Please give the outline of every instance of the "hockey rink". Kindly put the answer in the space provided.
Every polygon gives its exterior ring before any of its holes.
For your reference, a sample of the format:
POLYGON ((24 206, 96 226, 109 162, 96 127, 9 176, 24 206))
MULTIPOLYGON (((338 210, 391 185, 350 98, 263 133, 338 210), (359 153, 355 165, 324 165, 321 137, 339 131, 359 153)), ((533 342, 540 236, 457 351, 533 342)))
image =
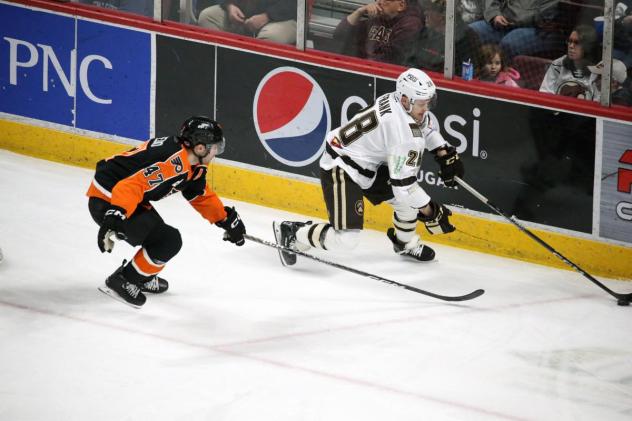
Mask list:
MULTIPOLYGON (((97 229, 88 212, 85 194, 93 171, 31 158, 0 150, 0 245, 5 255, 0 267, 0 420, 211 420, 260 421, 513 420, 632 420, 632 307, 619 307, 612 298, 579 274, 434 244, 438 261, 426 264, 406 261, 393 253, 385 233, 363 231, 362 247, 350 253, 337 255, 310 250, 314 255, 435 293, 460 295, 482 287, 486 292, 482 297, 458 304, 447 303, 303 258, 292 268, 282 267, 275 249, 247 241, 242 248, 221 240, 222 230, 207 223, 177 194, 155 204, 165 220, 179 229, 185 245, 161 274, 170 282, 170 291, 160 296, 148 296, 147 304, 139 311, 101 294, 97 289, 122 261, 134 255, 132 247, 118 242, 112 254, 100 254, 96 241, 97 229)), ((226 199, 223 203, 236 206, 250 234, 273 242, 271 221, 306 217, 226 199)), ((631 293, 632 282, 602 280, 614 290, 631 293)))

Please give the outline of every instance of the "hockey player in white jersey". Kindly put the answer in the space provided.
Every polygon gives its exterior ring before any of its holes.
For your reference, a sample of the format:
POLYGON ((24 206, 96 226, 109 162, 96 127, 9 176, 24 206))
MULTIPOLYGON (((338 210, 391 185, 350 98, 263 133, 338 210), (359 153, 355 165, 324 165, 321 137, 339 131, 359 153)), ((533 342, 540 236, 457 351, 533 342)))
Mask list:
MULTIPOLYGON (((312 247, 328 250, 349 250, 357 245, 364 220, 364 196, 375 205, 387 201, 393 208, 393 226, 386 231, 396 253, 420 261, 431 261, 436 254, 429 246, 422 244, 416 232, 417 221, 422 221, 430 234, 450 233, 455 230, 448 218, 451 213, 446 207, 432 200, 419 184, 417 179, 424 150, 431 150, 440 166, 439 174, 447 186, 455 185, 454 176, 462 177, 464 173, 463 165, 454 147, 445 141, 438 129, 436 117, 429 111, 436 100, 436 87, 426 73, 417 69, 408 69, 397 78, 396 91, 378 97, 374 105, 361 111, 347 124, 328 133, 326 139, 326 149, 320 160, 320 178, 330 223, 295 222, 289 221, 272 223, 277 243, 288 249, 304 251, 312 247)), ((296 263, 296 254, 279 250, 281 261, 286 266, 296 263)))

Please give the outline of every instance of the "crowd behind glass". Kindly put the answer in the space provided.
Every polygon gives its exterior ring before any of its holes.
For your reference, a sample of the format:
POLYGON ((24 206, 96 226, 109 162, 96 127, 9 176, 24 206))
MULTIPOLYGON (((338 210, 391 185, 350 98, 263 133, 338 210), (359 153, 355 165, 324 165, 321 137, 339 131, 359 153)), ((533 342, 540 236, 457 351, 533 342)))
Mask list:
POLYGON ((468 80, 473 79, 499 85, 498 89, 526 89, 609 104, 632 106, 632 0, 566 0, 300 0, 274 0, 162 0, 155 11, 153 0, 78 0, 86 4, 144 15, 159 20, 173 20, 200 26, 206 30, 228 31, 270 42, 283 43, 383 62, 418 68, 468 80), (604 33, 604 12, 611 3, 613 8, 612 43, 604 33), (305 25, 297 24, 298 8, 305 3, 305 25), (610 90, 602 86, 602 78, 610 81, 610 90))

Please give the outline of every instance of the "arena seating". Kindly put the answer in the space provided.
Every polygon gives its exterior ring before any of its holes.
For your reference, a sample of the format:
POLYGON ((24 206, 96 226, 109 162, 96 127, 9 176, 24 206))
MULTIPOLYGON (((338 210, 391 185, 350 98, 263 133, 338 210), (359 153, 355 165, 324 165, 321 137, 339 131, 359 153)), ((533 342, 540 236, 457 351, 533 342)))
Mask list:
POLYGON ((362 5, 373 2, 375 0, 314 0, 311 18, 308 27, 308 38, 314 43, 315 48, 328 51, 336 51, 335 43, 332 40, 334 31, 340 20, 344 18, 362 5))

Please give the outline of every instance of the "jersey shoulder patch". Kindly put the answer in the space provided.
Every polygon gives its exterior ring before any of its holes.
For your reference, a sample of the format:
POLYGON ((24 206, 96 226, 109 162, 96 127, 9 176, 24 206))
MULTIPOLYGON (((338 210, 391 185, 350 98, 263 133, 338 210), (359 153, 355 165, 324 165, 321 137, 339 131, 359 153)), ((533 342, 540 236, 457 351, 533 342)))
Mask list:
POLYGON ((423 137, 422 129, 421 128, 419 124, 414 123, 410 123, 409 126, 410 130, 411 128, 412 136, 415 137, 423 137))

